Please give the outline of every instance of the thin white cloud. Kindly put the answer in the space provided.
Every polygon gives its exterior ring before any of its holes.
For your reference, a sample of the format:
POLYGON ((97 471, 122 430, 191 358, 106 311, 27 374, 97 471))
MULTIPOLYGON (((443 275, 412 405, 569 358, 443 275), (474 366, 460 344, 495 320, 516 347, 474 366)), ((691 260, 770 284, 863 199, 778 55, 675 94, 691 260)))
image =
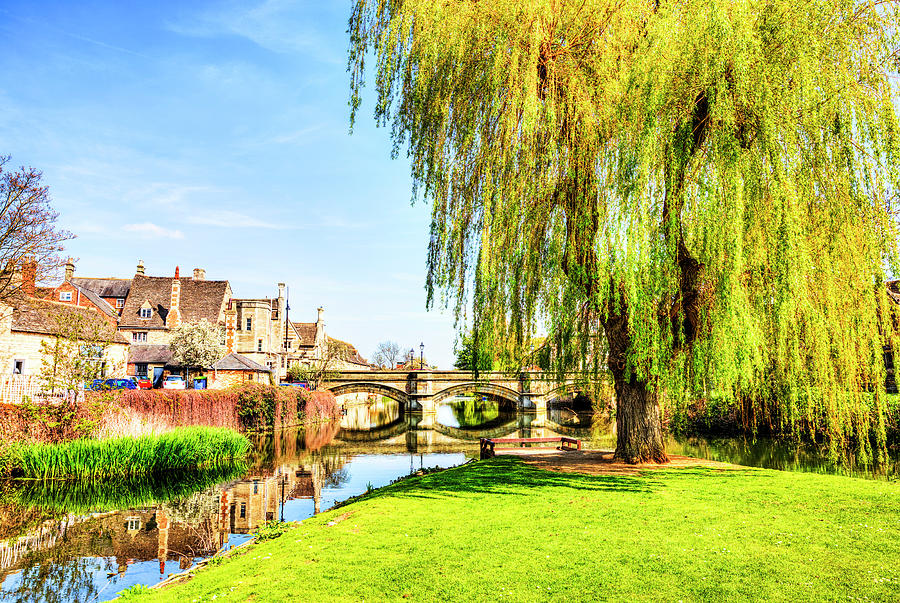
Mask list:
POLYGON ((127 224, 122 228, 126 231, 134 233, 146 238, 160 238, 183 239, 184 235, 180 230, 164 228, 152 223, 147 222, 143 223, 127 224))
POLYGON ((303 54, 328 63, 341 64, 344 58, 330 50, 319 32, 304 25, 312 20, 311 15, 322 9, 315 2, 303 3, 281 0, 265 0, 253 6, 237 3, 224 10, 220 7, 178 22, 168 24, 169 30, 182 35, 197 37, 212 37, 224 35, 232 35, 242 37, 270 51, 282 54, 303 54))
POLYGON ((284 224, 278 224, 261 220, 242 213, 229 210, 210 210, 210 211, 198 214, 194 214, 187 217, 186 221, 193 224, 226 228, 252 228, 275 229, 289 229, 294 227, 292 225, 284 224))
POLYGON ((275 144, 302 144, 310 141, 311 137, 310 135, 322 130, 325 126, 318 124, 295 131, 276 136, 271 139, 271 142, 275 144))

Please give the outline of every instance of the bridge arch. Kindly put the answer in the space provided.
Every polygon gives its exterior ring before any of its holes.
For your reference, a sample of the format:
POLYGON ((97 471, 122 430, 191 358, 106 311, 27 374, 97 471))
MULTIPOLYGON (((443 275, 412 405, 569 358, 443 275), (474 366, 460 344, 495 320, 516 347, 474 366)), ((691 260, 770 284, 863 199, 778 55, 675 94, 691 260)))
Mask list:
POLYGON ((435 406, 448 398, 469 393, 474 393, 489 394, 511 403, 516 407, 520 405, 521 396, 519 392, 503 386, 481 382, 469 382, 448 387, 434 394, 433 398, 435 406))
POLYGON ((583 383, 571 382, 573 383, 565 383, 556 387, 545 394, 544 399, 548 405, 558 400, 564 396, 569 394, 582 393, 589 389, 587 385, 583 383))
POLYGON ((326 389, 336 396, 344 394, 357 393, 364 393, 379 394, 395 400, 401 404, 402 409, 408 408, 410 400, 409 396, 406 392, 394 387, 378 383, 366 382, 350 382, 331 386, 326 389))

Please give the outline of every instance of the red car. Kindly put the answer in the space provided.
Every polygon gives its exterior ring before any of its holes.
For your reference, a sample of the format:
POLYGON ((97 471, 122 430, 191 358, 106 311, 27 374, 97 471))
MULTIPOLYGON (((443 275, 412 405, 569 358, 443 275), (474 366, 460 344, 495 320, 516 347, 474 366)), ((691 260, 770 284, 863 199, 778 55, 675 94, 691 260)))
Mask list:
POLYGON ((145 377, 139 377, 135 376, 130 378, 136 384, 139 389, 152 389, 152 383, 149 378, 145 377))

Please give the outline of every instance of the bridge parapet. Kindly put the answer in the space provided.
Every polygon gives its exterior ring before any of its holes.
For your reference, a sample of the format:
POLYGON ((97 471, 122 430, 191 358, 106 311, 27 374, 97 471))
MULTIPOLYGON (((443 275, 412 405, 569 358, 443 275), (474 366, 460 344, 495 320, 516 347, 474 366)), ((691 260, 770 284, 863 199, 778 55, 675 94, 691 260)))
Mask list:
POLYGON ((470 371, 423 371, 390 370, 386 371, 343 371, 336 373, 324 387, 338 394, 366 391, 391 397, 401 403, 408 412, 435 413, 438 403, 452 396, 467 393, 478 393, 492 395, 515 405, 517 409, 541 413, 545 411, 548 403, 568 391, 577 391, 580 383, 584 383, 583 375, 573 376, 561 382, 552 374, 539 371, 527 371, 516 374, 501 372, 480 372, 477 377, 470 371))

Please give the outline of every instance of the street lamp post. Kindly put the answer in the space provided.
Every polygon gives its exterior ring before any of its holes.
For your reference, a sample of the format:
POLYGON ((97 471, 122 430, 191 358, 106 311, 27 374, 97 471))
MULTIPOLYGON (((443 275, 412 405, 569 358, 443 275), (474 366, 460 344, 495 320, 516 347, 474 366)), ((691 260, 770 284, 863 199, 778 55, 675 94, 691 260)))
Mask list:
POLYGON ((411 370, 415 370, 414 365, 414 349, 411 348, 408 355, 408 359, 409 369, 411 370))
POLYGON ((421 343, 420 344, 420 370, 424 370, 424 342, 423 342, 421 343))

